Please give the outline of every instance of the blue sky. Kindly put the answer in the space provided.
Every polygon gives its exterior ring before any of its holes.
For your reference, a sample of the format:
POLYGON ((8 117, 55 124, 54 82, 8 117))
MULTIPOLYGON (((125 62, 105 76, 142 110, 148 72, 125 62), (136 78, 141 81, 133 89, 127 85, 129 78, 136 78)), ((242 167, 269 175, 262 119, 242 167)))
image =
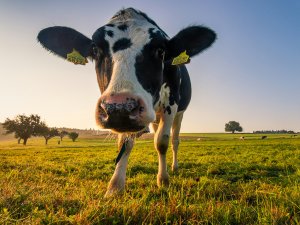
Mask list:
POLYGON ((12 117, 21 113, 37 113, 51 126, 85 128, 96 128, 94 116, 95 105, 100 94, 97 84, 93 63, 89 62, 86 66, 76 66, 50 54, 37 43, 36 36, 40 30, 49 26, 60 25, 71 27, 90 37, 95 30, 106 23, 113 14, 123 7, 132 7, 142 10, 158 23, 171 37, 181 29, 189 25, 198 24, 210 27, 218 33, 218 39, 212 47, 193 59, 187 67, 191 75, 193 94, 191 103, 185 115, 182 127, 182 132, 224 132, 224 124, 230 120, 239 121, 246 131, 269 129, 290 129, 300 132, 300 1, 296 0, 262 0, 240 1, 236 0, 218 1, 193 0, 189 1, 131 1, 127 0, 95 1, 35 1, 31 0, 21 1, 0 1, 0 47, 1 51, 0 58, 0 121, 4 121, 6 117, 12 117))

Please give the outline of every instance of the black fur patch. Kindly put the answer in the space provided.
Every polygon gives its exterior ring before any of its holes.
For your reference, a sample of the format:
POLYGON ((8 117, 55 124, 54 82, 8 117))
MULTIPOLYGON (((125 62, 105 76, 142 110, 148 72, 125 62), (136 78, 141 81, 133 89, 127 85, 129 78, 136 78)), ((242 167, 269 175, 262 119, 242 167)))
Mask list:
POLYGON ((118 28, 119 29, 122 31, 124 31, 129 27, 125 24, 121 24, 123 25, 119 25, 118 28))
POLYGON ((105 32, 105 27, 100 27, 100 28, 96 30, 92 36, 92 41, 93 39, 94 45, 95 43, 97 47, 99 47, 104 54, 104 55, 108 55, 109 53, 109 43, 105 40, 106 30, 105 32))
POLYGON ((107 24, 104 26, 114 27, 116 25, 112 24, 107 24))
POLYGON ((115 52, 129 48, 130 48, 130 47, 132 44, 131 40, 127 38, 123 38, 121 39, 120 39, 114 43, 113 50, 115 52))
POLYGON ((164 109, 164 113, 166 113, 166 112, 170 115, 171 114, 171 110, 170 106, 168 106, 164 109))
POLYGON ((174 105, 175 101, 175 96, 174 98, 173 94, 170 94, 169 99, 169 103, 172 107, 174 105))
POLYGON ((180 87, 179 91, 180 95, 180 98, 178 107, 178 111, 182 111, 186 109, 188 106, 191 99, 191 93, 192 91, 190 79, 188 72, 185 66, 183 65, 184 66, 179 66, 179 71, 181 79, 180 87))
POLYGON ((165 38, 161 31, 159 30, 158 30, 155 32, 154 33, 155 28, 149 28, 148 32, 150 36, 151 39, 160 38, 158 39, 163 39, 165 38))
POLYGON ((170 88, 169 103, 172 107, 176 102, 177 106, 179 102, 179 95, 180 75, 181 75, 179 70, 177 66, 173 66, 171 65, 165 64, 164 71, 164 83, 170 88))
POLYGON ((109 49, 109 45, 108 41, 105 40, 106 30, 105 32, 105 27, 101 27, 93 34, 92 39, 95 45, 100 49, 101 53, 100 57, 95 59, 97 78, 98 84, 101 92, 103 93, 107 87, 110 81, 112 72, 113 64, 110 53, 109 49))
POLYGON ((108 31, 106 32, 108 36, 113 37, 114 35, 113 31, 108 31))
POLYGON ((141 55, 143 56, 143 60, 138 60, 139 55, 137 57, 135 65, 136 73, 137 78, 139 82, 146 91, 150 93, 153 98, 153 102, 154 104, 158 101, 159 97, 159 92, 162 84, 163 78, 163 71, 162 64, 161 60, 157 59, 154 54, 156 48, 153 46, 153 42, 152 40, 149 44, 145 45, 142 51, 141 55))
POLYGON ((161 141, 158 144, 157 142, 157 147, 158 151, 162 154, 166 154, 167 152, 169 141, 169 135, 165 134, 162 137, 161 141))

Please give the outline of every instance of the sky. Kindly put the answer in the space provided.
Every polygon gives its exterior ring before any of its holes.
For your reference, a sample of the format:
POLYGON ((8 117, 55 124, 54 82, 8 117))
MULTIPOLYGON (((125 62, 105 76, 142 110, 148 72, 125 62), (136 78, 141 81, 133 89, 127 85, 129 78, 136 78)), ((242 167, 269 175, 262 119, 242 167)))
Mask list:
POLYGON ((249 1, 231 0, 222 1, 194 0, 184 1, 180 0, 150 1, 143 0, 73 1, 2 0, 0 6, 0 122, 20 114, 38 114, 50 126, 88 129, 97 128, 94 116, 97 101, 101 94, 97 84, 94 64, 90 61, 86 66, 74 65, 51 54, 41 47, 36 38, 39 31, 44 28, 57 25, 71 27, 90 37, 96 29, 102 26, 121 8, 133 7, 145 12, 151 18, 171 37, 187 26, 197 24, 209 27, 217 33, 218 38, 213 46, 191 60, 187 66, 192 82, 192 99, 189 107, 185 113, 182 125, 182 132, 224 132, 225 123, 231 120, 239 121, 245 132, 257 130, 286 129, 300 132, 300 0, 253 0, 249 1))

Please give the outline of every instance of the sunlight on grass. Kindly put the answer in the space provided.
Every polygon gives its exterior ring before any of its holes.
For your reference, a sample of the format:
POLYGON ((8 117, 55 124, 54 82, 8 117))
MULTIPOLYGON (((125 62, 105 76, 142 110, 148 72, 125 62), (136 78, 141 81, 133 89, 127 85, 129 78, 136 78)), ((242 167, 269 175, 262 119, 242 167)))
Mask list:
MULTIPOLYGON (((253 135, 244 141, 238 140, 238 135, 212 134, 185 134, 181 143, 179 155, 179 172, 175 174, 170 173, 171 184, 169 188, 160 188, 156 187, 157 156, 151 140, 138 140, 129 160, 129 164, 126 191, 121 195, 112 199, 103 199, 107 184, 114 170, 114 158, 117 154, 115 142, 98 139, 79 139, 77 143, 65 140, 59 145, 54 141, 50 141, 47 147, 42 139, 30 139, 26 147, 16 144, 16 141, 0 141, 0 224, 296 224, 300 223, 300 138, 293 138, 275 135, 265 140, 260 140, 258 136, 253 135), (197 137, 202 137, 201 141, 197 141, 197 137)), ((169 148, 168 157, 168 164, 170 168, 172 152, 169 148)))

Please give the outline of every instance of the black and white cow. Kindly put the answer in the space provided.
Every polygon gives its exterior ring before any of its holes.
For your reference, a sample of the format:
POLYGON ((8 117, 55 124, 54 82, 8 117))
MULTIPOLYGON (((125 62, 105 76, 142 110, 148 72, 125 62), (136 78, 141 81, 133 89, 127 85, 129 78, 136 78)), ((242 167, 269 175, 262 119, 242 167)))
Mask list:
POLYGON ((88 58, 94 60, 98 83, 102 94, 97 104, 96 111, 96 120, 100 127, 110 129, 119 134, 119 149, 124 148, 124 153, 117 164, 107 190, 106 196, 112 195, 124 189, 125 185, 126 171, 129 155, 134 144, 135 136, 147 128, 151 122, 155 132, 154 143, 158 153, 159 163, 157 182, 158 186, 169 185, 169 176, 167 171, 166 154, 168 148, 170 134, 172 134, 172 144, 173 156, 172 171, 178 170, 177 154, 179 142, 179 134, 183 115, 190 101, 191 95, 191 85, 188 72, 184 64, 189 62, 189 57, 193 57, 211 45, 216 40, 216 34, 211 29, 201 26, 191 26, 181 30, 178 34, 171 38, 151 19, 144 13, 132 8, 127 8, 120 11, 111 18, 107 24, 96 30, 91 39, 71 28, 57 26, 44 29, 38 35, 39 42, 48 50, 76 64, 85 64, 88 58))

